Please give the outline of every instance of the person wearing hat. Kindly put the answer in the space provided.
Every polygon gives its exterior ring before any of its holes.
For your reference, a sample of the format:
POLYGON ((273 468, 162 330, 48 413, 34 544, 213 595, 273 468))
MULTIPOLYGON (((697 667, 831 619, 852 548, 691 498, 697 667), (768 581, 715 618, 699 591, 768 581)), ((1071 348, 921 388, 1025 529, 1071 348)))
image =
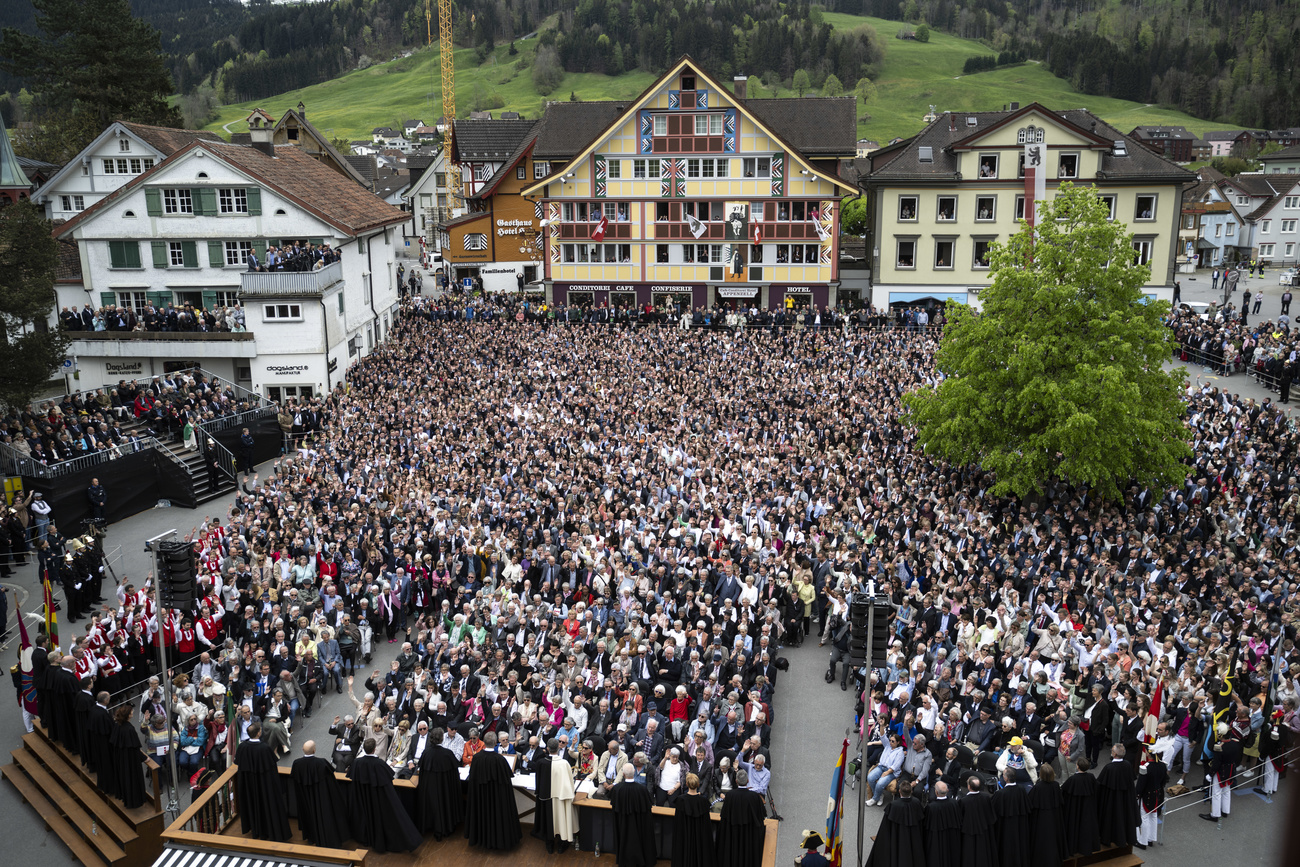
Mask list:
POLYGON ((1136 793, 1139 800, 1139 808, 1140 820, 1138 828, 1136 845, 1141 849, 1145 849, 1157 841, 1159 816, 1163 810, 1165 798, 1165 787, 1168 781, 1168 771, 1165 764, 1155 753, 1151 746, 1146 746, 1143 750, 1143 758, 1139 767, 1136 785, 1136 793))
POLYGON ((35 535, 38 542, 46 539, 48 530, 51 523, 51 508, 41 492, 33 492, 28 508, 33 518, 35 526, 35 535))
POLYGON ((1022 738, 1016 736, 1011 738, 1006 749, 1000 754, 996 762, 997 772, 1000 779, 1005 778, 1005 771, 1012 771, 1015 780, 1015 784, 1027 790, 1038 782, 1038 768, 1036 759, 1032 751, 1025 748, 1022 738))
POLYGON ((1211 812, 1199 814, 1200 818, 1218 823, 1221 818, 1230 814, 1232 786, 1237 768, 1242 758, 1242 745, 1236 732, 1226 723, 1220 722, 1215 729, 1217 740, 1213 747, 1213 754, 1209 764, 1209 773, 1207 777, 1211 799, 1211 812))

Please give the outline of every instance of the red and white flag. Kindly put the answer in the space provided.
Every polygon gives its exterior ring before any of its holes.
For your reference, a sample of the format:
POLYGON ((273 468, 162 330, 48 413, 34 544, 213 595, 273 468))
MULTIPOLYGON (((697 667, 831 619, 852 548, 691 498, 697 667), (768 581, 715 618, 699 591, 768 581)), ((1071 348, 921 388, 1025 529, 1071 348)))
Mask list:
POLYGON ((761 225, 755 224, 753 228, 753 241, 754 245, 761 244, 762 238, 762 234, 761 225))
POLYGON ((1158 682, 1153 693, 1149 709, 1143 723, 1144 735, 1144 743, 1153 744, 1157 741, 1158 723, 1162 708, 1162 701, 1163 683, 1158 682))
POLYGON ((603 214, 600 220, 592 231, 590 236, 593 241, 603 241, 608 225, 608 219, 603 214))

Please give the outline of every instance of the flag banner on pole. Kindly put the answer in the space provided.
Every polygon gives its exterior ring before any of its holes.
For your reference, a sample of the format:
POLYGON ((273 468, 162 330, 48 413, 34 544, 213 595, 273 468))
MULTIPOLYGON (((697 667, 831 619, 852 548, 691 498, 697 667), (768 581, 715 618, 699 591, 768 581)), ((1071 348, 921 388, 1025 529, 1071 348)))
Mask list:
POLYGON ((237 746, 237 740, 238 724, 236 716, 236 707, 231 689, 227 688, 226 692, 225 713, 227 726, 226 743, 227 760, 225 764, 228 768, 233 762, 237 746))
POLYGON ((848 742, 847 737, 843 743, 832 777, 829 794, 825 838, 827 845, 827 854, 832 867, 842 867, 842 827, 844 777, 846 765, 848 742))
POLYGON ((756 223, 753 228, 753 243, 757 245, 761 244, 763 236, 761 226, 756 223))
POLYGON ((44 575, 43 586, 46 632, 49 637, 50 649, 55 650, 59 648, 57 616, 55 610, 55 605, 47 567, 44 575))
POLYGON ((708 230, 705 224, 692 215, 686 213, 686 220, 693 236, 697 239, 701 237, 708 230))
POLYGON ((603 241, 608 227, 608 219, 603 214, 590 236, 593 241, 603 241))
POLYGON ((829 234, 826 229, 822 226, 819 215, 814 212, 814 216, 810 216, 809 222, 811 223, 821 241, 825 241, 829 238, 829 234))
POLYGON ((23 611, 17 610, 17 615, 20 632, 20 696, 23 709, 35 716, 39 710, 35 691, 33 663, 34 648, 30 640, 25 624, 23 611))
POLYGON ((1159 718, 1162 710, 1163 682, 1158 682, 1153 693, 1149 709, 1143 723, 1144 735, 1144 744, 1155 744, 1157 739, 1159 718))

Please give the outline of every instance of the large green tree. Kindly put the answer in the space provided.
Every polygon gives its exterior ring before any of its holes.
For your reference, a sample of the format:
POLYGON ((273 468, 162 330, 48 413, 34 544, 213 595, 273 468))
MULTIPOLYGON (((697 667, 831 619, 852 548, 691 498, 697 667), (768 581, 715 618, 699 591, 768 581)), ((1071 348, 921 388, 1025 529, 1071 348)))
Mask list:
POLYGON ((939 386, 907 395, 908 414, 928 452, 955 462, 976 464, 996 474, 994 493, 1025 496, 1041 492, 1050 480, 1088 487, 1106 499, 1117 499, 1128 484, 1168 484, 1184 478, 1189 450, 1182 421, 1181 370, 1165 371, 1161 366, 1171 355, 1173 335, 1162 323, 1166 302, 1144 303, 1142 287, 1150 278, 1150 266, 1137 261, 1132 237, 1122 223, 1111 221, 1094 188, 1063 184, 1055 199, 1041 204, 1038 228, 1025 226, 1004 245, 995 245, 991 254, 991 285, 981 293, 982 312, 954 304, 935 363, 947 375, 939 386))
POLYGON ((46 330, 44 324, 55 305, 54 279, 58 256, 58 244, 51 235, 52 225, 31 202, 24 201, 0 208, 0 371, 0 406, 15 408, 25 406, 58 369, 67 347, 67 337, 62 332, 46 330))
POLYGON ((160 32, 147 23, 133 16, 127 0, 30 0, 36 11, 38 34, 27 34, 7 27, 0 42, 0 65, 9 73, 26 78, 34 95, 34 123, 55 125, 73 138, 64 142, 64 151, 75 154, 109 123, 120 119, 176 127, 182 124, 181 114, 167 100, 174 90, 161 48, 160 32))

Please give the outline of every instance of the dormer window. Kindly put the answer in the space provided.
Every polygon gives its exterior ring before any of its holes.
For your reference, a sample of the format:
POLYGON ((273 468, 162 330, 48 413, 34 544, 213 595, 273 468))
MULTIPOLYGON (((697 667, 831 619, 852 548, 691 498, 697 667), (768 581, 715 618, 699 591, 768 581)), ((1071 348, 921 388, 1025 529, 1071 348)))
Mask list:
POLYGON ((682 91, 692 91, 696 90, 696 78, 694 74, 682 74, 680 81, 682 91))
POLYGON ((119 139, 119 148, 120 152, 130 152, 130 141, 127 137, 123 137, 119 139))

